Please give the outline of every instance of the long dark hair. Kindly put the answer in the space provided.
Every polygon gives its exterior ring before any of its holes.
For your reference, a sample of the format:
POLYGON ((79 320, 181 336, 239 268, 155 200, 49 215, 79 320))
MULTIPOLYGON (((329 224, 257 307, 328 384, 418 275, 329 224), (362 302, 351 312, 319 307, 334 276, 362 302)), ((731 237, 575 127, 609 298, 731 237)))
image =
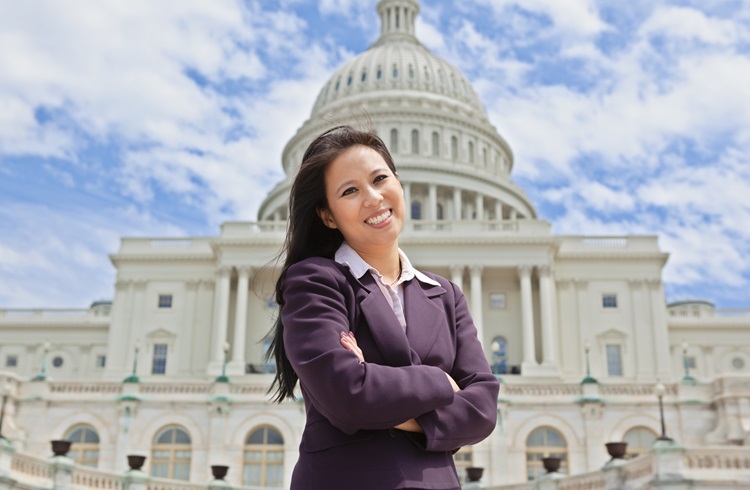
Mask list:
POLYGON ((273 401, 281 402, 287 398, 294 399, 294 391, 298 378, 286 356, 283 338, 283 324, 281 320, 281 312, 284 306, 283 292, 285 275, 290 266, 307 258, 318 256, 332 259, 336 251, 344 240, 339 230, 326 227, 317 212, 328 209, 325 191, 325 172, 329 163, 349 148, 360 145, 368 147, 379 153, 393 173, 397 175, 393 160, 385 144, 374 131, 362 131, 345 125, 331 128, 314 139, 305 152, 299 169, 291 188, 289 202, 289 217, 286 236, 280 255, 284 257, 284 263, 275 287, 275 299, 279 307, 279 313, 269 334, 271 341, 270 346, 266 354, 266 361, 273 357, 277 368, 275 378, 268 392, 274 392, 273 401))

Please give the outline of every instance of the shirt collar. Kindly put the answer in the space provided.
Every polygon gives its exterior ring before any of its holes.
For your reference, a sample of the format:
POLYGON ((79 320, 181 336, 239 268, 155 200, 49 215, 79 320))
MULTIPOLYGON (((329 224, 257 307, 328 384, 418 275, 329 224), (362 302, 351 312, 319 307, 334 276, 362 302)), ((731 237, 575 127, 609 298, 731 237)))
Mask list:
MULTIPOLYGON (((372 272, 379 277, 383 276, 359 256, 355 250, 344 241, 341 245, 337 250, 334 258, 337 263, 347 266, 355 277, 359 280, 366 272, 372 272)), ((399 280, 397 284, 416 278, 423 283, 435 286, 441 286, 438 282, 432 279, 416 269, 412 265, 405 253, 399 248, 398 252, 400 257, 402 272, 399 280)))

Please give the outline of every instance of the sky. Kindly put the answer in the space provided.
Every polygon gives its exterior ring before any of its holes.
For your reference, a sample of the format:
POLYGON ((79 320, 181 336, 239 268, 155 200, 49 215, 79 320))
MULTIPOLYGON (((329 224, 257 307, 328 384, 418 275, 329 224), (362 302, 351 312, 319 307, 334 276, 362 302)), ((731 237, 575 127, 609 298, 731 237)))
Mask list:
MULTIPOLYGON (((222 221, 255 221, 261 199, 283 176, 280 156, 285 144, 308 117, 318 92, 335 69, 376 41, 380 29, 375 0, 163 0, 24 0, 0 0, 0 308, 83 308, 114 295, 115 270, 107 257, 118 250, 121 237, 217 236, 222 221)), ((694 298, 710 300, 719 308, 750 308, 750 2, 739 0, 422 0, 416 35, 431 51, 459 68, 476 88, 492 123, 511 146, 515 159, 512 178, 523 188, 557 235, 658 235, 660 247, 671 255, 663 273, 666 301, 694 298)))

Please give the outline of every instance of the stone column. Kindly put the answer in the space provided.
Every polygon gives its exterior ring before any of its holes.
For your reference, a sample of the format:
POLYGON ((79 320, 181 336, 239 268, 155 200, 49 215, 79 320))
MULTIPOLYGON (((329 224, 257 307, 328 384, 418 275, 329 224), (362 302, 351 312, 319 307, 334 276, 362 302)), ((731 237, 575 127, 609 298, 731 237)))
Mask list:
POLYGON ((236 310, 235 316, 234 335, 232 350, 232 360, 228 367, 230 374, 237 375, 243 375, 245 372, 245 365, 246 361, 245 357, 247 322, 248 288, 249 284, 249 280, 252 268, 248 266, 238 267, 238 280, 236 310))
POLYGON ((550 267, 546 265, 537 267, 539 279, 541 315, 542 349, 543 359, 542 366, 558 371, 557 353, 558 345, 557 347, 555 316, 553 309, 553 290, 550 267))
POLYGON ((667 323, 665 317, 666 308, 660 280, 656 279, 647 281, 651 305, 651 329, 653 333, 653 343, 655 352, 656 368, 656 374, 657 378, 666 379, 670 379, 671 375, 671 363, 667 327, 667 323))
POLYGON ((224 343, 226 342, 228 317, 229 298, 231 274, 231 267, 220 267, 217 272, 217 285, 214 304, 214 323, 211 360, 209 368, 209 374, 218 374, 221 370, 224 358, 224 343))
POLYGON ((522 321, 523 355, 522 370, 522 374, 526 374, 527 370, 537 367, 537 362, 535 356, 534 321, 533 316, 531 278, 531 266, 526 265, 518 266, 518 271, 520 279, 521 293, 522 321))
POLYGON ((634 324, 634 334, 633 345, 638 346, 634 353, 636 357, 635 362, 635 374, 637 380, 653 380, 655 369, 655 359, 653 341, 651 338, 651 327, 649 319, 650 317, 644 282, 643 280, 629 280, 632 306, 632 316, 634 324))
POLYGON ((502 216, 502 204, 500 200, 495 200, 495 220, 499 221, 503 219, 502 216))
POLYGON ((475 197, 476 216, 476 220, 484 220, 484 197, 481 193, 477 193, 475 197))
POLYGON ((402 181, 402 185, 404 193, 404 198, 406 209, 406 221, 410 221, 412 219, 411 194, 411 184, 402 181))
POLYGON ((427 219, 430 221, 435 221, 437 218, 437 184, 430 184, 428 188, 428 208, 427 219))
POLYGON ((462 217, 462 193, 460 188, 454 187, 453 192, 454 220, 460 221, 462 217))
POLYGON ((478 265, 473 265, 470 267, 471 285, 471 311, 474 322, 477 329, 477 335, 482 345, 484 345, 483 318, 483 307, 482 274, 482 266, 478 265))
POLYGON ((517 210, 513 208, 510 211, 510 220, 514 221, 517 220, 517 210))
POLYGON ((454 282, 463 292, 463 278, 464 266, 452 265, 454 266, 450 266, 451 278, 452 282, 454 282))
POLYGON ((127 369, 128 359, 128 350, 122 347, 132 345, 130 338, 130 319, 133 309, 133 281, 118 280, 115 285, 115 294, 111 314, 111 324, 108 337, 106 359, 106 377, 112 379, 121 378, 127 369))

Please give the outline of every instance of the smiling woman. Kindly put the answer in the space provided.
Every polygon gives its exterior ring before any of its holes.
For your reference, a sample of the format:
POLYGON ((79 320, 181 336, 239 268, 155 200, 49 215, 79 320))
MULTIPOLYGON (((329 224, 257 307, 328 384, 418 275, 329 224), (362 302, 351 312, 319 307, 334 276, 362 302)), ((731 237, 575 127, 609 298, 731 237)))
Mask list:
POLYGON ((308 417, 291 483, 292 490, 317 488, 338 489, 430 488, 451 490, 460 488, 452 455, 459 447, 484 440, 495 428, 498 381, 491 373, 462 293, 453 283, 439 276, 416 270, 397 244, 405 216, 404 194, 391 156, 379 136, 343 125, 323 133, 309 145, 291 189, 289 227, 283 251, 287 256, 275 289, 279 311, 269 355, 275 358, 278 370, 274 383, 277 402, 291 397, 299 379, 308 417))

